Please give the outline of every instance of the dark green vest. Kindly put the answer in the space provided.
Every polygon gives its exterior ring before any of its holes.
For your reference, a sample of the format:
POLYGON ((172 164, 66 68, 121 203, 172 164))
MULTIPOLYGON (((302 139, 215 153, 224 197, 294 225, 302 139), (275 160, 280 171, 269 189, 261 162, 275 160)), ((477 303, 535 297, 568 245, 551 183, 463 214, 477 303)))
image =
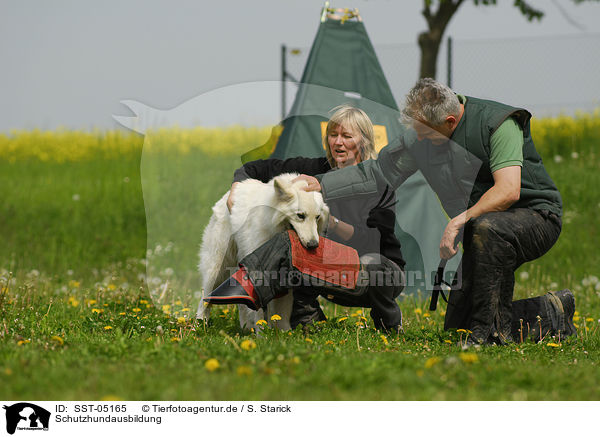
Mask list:
POLYGON ((495 130, 511 115, 523 129, 524 141, 520 199, 510 208, 529 208, 539 210, 548 210, 560 216, 562 212, 562 202, 561 197, 554 183, 546 171, 531 139, 530 124, 531 114, 526 110, 516 108, 497 102, 467 97, 464 113, 449 142, 443 145, 433 145, 428 140, 413 142, 409 147, 410 152, 414 157, 421 171, 438 196, 448 215, 454 217, 475 204, 487 190, 493 186, 494 182, 490 168, 490 139, 495 130))

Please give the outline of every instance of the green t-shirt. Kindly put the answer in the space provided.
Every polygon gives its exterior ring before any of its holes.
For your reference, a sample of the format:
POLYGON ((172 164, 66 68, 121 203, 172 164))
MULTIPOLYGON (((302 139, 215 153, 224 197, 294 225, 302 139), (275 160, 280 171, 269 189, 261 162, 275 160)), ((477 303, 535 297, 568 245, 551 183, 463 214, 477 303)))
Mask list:
MULTIPOLYGON (((523 147, 524 143, 523 132, 518 123, 512 117, 508 117, 496 130, 492 135, 490 139, 490 168, 492 173, 500 169, 511 166, 523 166, 523 147)), ((462 104, 466 103, 466 97, 462 95, 456 95, 462 104)))

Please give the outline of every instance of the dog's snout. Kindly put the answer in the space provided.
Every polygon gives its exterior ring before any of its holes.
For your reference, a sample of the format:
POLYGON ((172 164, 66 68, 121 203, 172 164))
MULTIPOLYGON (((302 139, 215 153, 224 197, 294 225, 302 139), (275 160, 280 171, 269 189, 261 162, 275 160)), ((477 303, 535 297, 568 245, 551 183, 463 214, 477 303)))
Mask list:
POLYGON ((311 240, 307 243, 306 247, 309 249, 314 249, 318 247, 319 245, 319 241, 317 240, 311 240))

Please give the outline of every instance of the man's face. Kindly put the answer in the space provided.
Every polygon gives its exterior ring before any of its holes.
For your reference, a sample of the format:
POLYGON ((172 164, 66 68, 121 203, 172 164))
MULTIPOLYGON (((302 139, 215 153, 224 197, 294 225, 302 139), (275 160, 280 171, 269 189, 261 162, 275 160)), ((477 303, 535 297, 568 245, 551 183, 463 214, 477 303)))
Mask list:
POLYGON ((455 126, 454 117, 452 117, 453 120, 447 120, 439 126, 432 126, 425 122, 420 120, 412 120, 412 126, 416 133, 419 141, 426 139, 430 140, 432 144, 439 145, 447 142, 453 131, 455 126))

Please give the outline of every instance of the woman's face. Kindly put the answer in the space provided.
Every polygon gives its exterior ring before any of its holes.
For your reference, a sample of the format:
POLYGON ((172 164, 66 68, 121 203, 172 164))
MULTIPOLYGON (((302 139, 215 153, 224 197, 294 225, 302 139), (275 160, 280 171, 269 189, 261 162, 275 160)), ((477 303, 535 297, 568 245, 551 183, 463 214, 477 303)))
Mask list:
POLYGON ((341 168, 358 164, 361 160, 358 147, 361 137, 359 133, 350 129, 346 129, 343 125, 332 125, 328 134, 328 143, 331 155, 336 164, 337 168, 341 168))

